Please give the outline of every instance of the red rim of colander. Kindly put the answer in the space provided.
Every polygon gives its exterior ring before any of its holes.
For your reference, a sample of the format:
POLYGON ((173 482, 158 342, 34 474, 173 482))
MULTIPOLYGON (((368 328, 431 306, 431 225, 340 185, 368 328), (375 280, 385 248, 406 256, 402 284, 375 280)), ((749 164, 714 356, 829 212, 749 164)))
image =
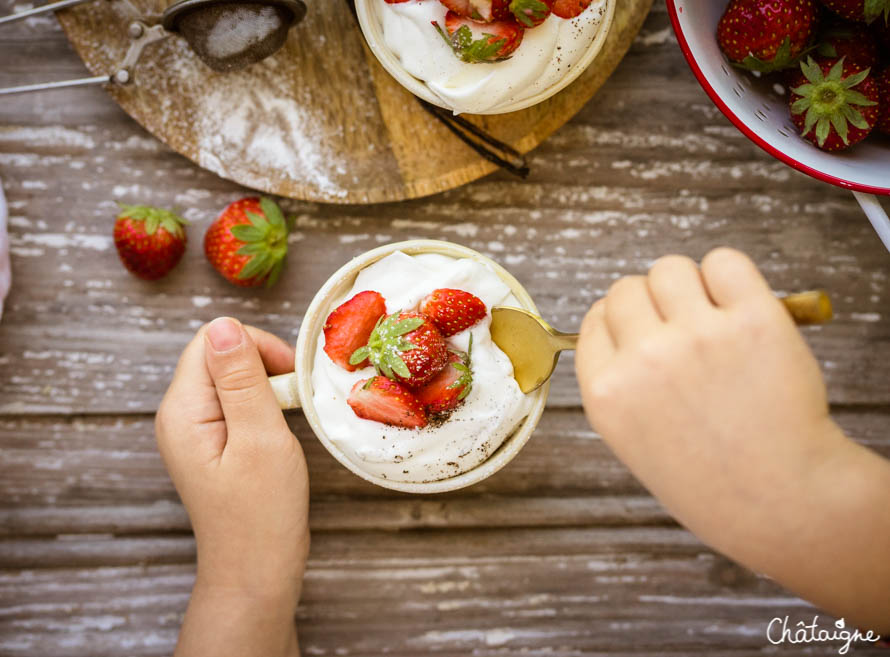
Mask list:
POLYGON ((675 0, 665 0, 672 26, 680 47, 688 64, 701 86, 714 103, 731 122, 747 137, 766 152, 788 165, 812 177, 845 189, 879 195, 890 195, 890 188, 875 187, 858 183, 835 177, 808 166, 782 152, 769 144, 750 129, 746 125, 723 101, 708 81, 695 60, 680 26, 675 0))

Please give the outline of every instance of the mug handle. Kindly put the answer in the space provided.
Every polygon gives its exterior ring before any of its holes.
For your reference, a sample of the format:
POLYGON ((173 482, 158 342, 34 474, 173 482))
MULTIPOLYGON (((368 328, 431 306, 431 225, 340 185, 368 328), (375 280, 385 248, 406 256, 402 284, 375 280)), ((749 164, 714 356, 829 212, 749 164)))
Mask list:
POLYGON ((878 200, 877 196, 854 191, 853 195, 859 203, 884 245, 890 252, 890 219, 878 200))
POLYGON ((282 410, 296 409, 301 407, 297 386, 297 375, 294 371, 290 373, 271 377, 270 376, 269 380, 276 398, 282 410))

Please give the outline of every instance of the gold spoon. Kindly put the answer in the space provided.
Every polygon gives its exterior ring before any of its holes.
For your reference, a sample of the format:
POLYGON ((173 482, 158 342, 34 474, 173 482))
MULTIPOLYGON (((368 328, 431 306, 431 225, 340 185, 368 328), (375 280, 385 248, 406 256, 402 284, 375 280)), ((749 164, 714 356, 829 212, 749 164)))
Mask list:
MULTIPOLYGON (((528 311, 511 307, 493 307, 490 331, 492 339, 511 361, 514 369, 514 376, 522 392, 527 393, 534 391, 546 382, 554 371, 561 351, 576 349, 578 334, 569 334, 555 330, 541 318, 528 311)), ((823 323, 832 319, 833 315, 830 299, 824 291, 809 291, 780 298, 796 323, 802 325, 823 323)))

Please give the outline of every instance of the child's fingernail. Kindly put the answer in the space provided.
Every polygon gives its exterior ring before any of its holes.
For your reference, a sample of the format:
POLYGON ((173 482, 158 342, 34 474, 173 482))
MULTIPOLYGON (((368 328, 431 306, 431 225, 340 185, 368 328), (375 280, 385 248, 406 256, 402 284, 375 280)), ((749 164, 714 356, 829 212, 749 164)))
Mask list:
POLYGON ((238 346, 242 340, 242 333, 240 325, 233 319, 226 317, 221 317, 214 320, 208 325, 206 333, 212 347, 216 352, 224 352, 232 349, 238 346))

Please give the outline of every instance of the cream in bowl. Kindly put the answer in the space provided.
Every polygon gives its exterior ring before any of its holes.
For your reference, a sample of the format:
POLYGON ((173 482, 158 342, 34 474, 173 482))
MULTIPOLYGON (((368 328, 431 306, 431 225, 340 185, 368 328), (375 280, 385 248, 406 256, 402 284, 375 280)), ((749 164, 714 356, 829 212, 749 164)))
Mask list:
POLYGON ((361 255, 335 273, 316 296, 304 318, 298 340, 295 373, 271 379, 282 408, 301 406, 311 427, 328 451, 354 474, 383 487, 415 493, 432 493, 456 489, 481 481, 508 463, 528 440, 543 412, 548 386, 527 395, 520 392, 509 360, 492 341, 489 332, 491 306, 512 305, 536 312, 533 302, 516 279, 494 262, 465 246, 430 240, 415 240, 382 247, 361 255), (446 290, 472 296, 484 308, 466 329, 435 311, 446 290), (437 332, 447 349, 445 362, 416 337, 444 320, 448 326, 437 332), (341 325, 366 327, 358 341, 344 340, 341 325), (374 338, 376 330, 391 339, 387 322, 401 331, 392 343, 374 338), (356 319, 355 304, 374 309, 369 320, 356 319), (388 358, 394 354, 407 361, 411 371, 399 371, 388 358), (428 377, 423 366, 415 373, 415 365, 428 355, 435 362, 428 377), (403 337, 424 348, 390 349, 403 337), (377 350, 355 353, 362 343, 377 350), (431 321, 418 324, 419 309, 431 321), (350 312, 348 320, 341 321, 345 309, 350 312))
POLYGON ((389 73, 417 96, 458 113, 495 114, 518 110, 538 103, 559 91, 580 75, 600 50, 610 26, 616 0, 561 0, 546 4, 540 0, 515 0, 509 3, 497 0, 416 0, 390 3, 385 0, 356 0, 356 6, 360 24, 371 49, 389 73), (534 7, 543 7, 545 11, 535 14, 534 7), (509 13, 509 7, 518 7, 515 14, 509 13))

